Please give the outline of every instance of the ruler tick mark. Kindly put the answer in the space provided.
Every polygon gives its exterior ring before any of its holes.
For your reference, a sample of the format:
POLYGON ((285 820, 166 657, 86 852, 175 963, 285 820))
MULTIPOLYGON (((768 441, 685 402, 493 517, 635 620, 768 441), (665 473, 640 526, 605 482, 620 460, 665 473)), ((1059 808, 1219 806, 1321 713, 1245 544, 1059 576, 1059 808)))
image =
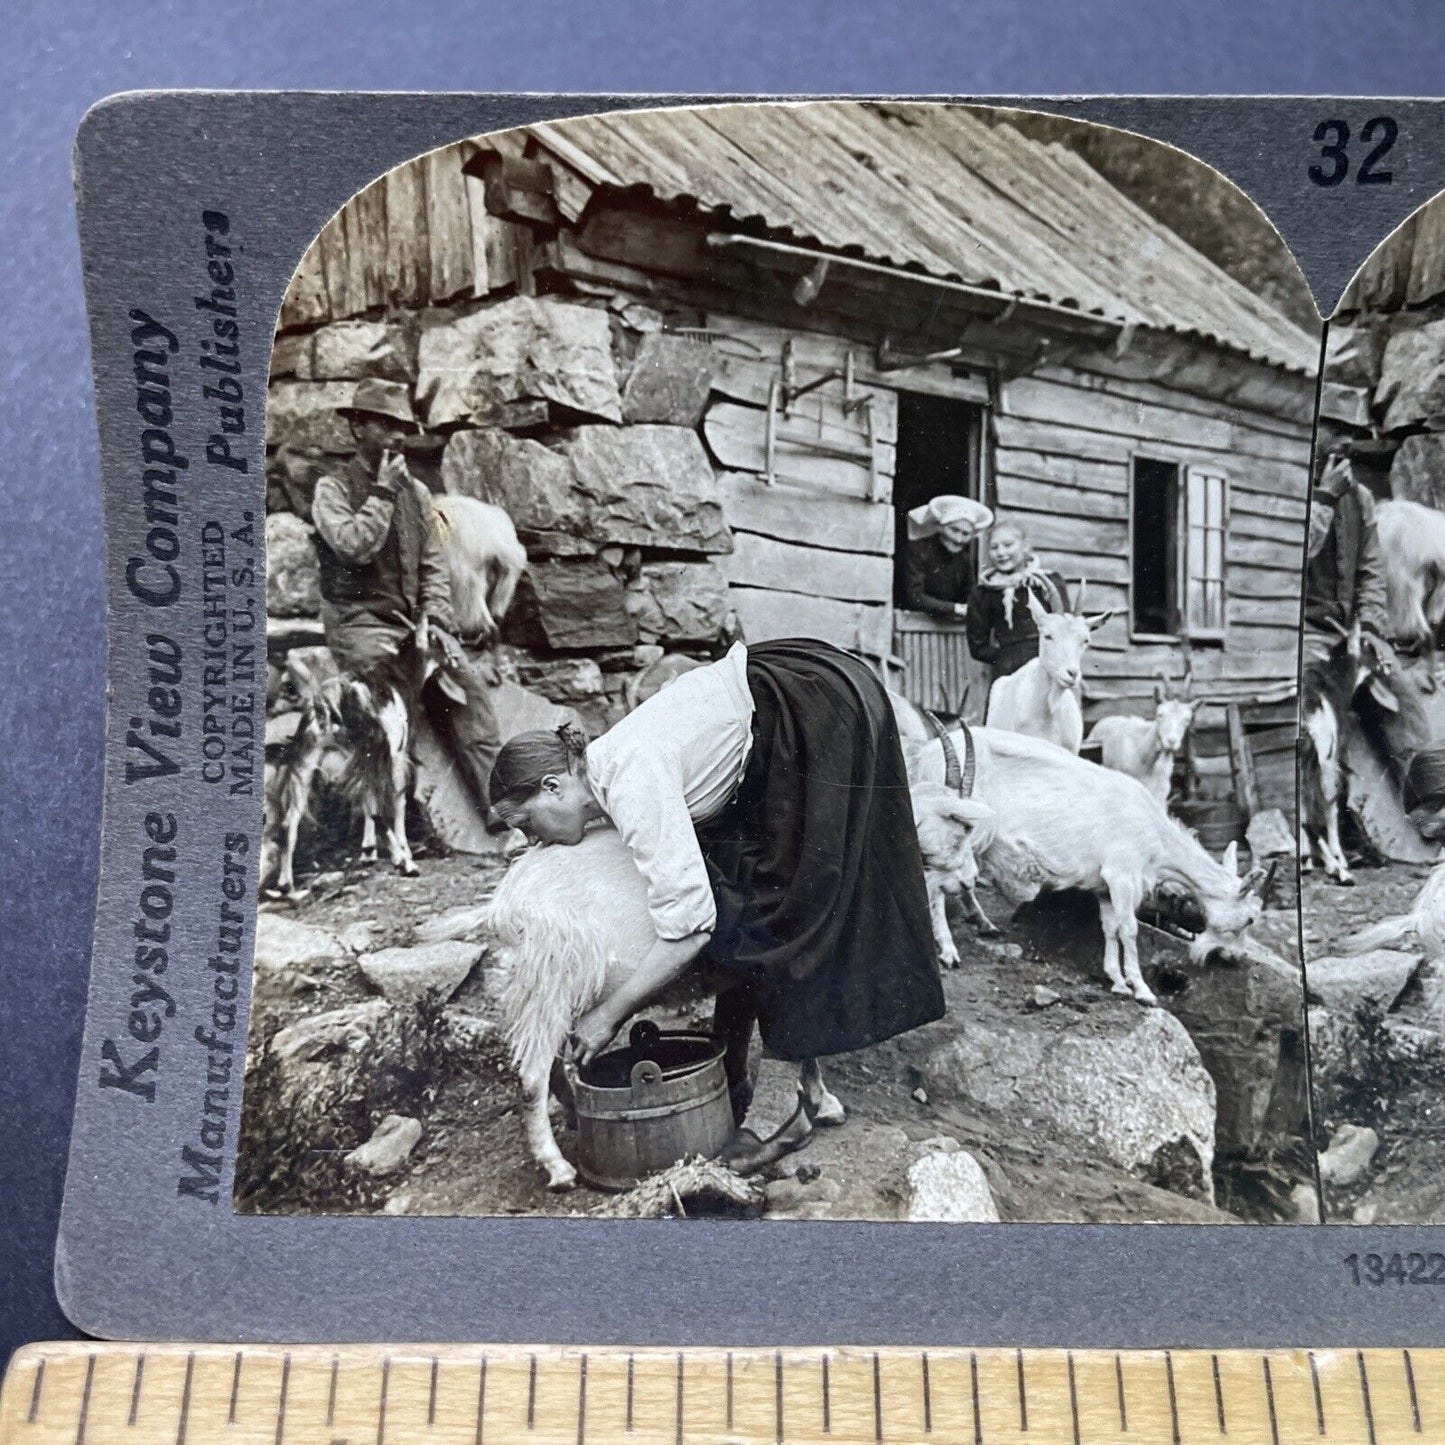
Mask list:
POLYGON ((241 1376, 244 1357, 242 1351, 237 1351, 234 1356, 233 1367, 233 1373, 228 1410, 228 1424, 234 1424, 236 1420, 241 1376))
POLYGON ((1212 1353, 1211 1360, 1214 1392, 1219 1433, 1223 1434, 1227 1433, 1226 1417, 1218 1355, 1212 1353))
POLYGON ((981 1413, 978 1380, 977 1353, 970 1351, 970 1378, 974 1445, 982 1445, 981 1413))
MULTIPOLYGON (((825 1353, 821 1360, 822 1386, 822 1426, 824 1433, 831 1433, 830 1367, 829 1356, 825 1353)), ((729 1370, 729 1429, 732 1425, 731 1406, 731 1373, 729 1370)))
POLYGON ((431 1363, 428 1405, 427 1424, 429 1428, 434 1426, 435 1422, 439 1365, 439 1357, 433 1356, 431 1363))
MULTIPOLYGON (((329 1428, 334 1424, 339 1368, 339 1359, 338 1355, 332 1355, 325 1426, 329 1428)), ((238 1359, 238 1374, 239 1372, 239 1357, 238 1359)))
POLYGON ((538 1364, 536 1355, 531 1353, 530 1357, 527 1411, 527 1423, 526 1428, 530 1431, 534 1429, 535 1423, 535 1407, 538 1364))
POLYGON ((774 1356, 775 1376, 775 1435, 776 1445, 782 1445, 784 1438, 783 1357, 779 1350, 774 1356))
POLYGON ((1020 1429, 1021 1433, 1027 1433, 1029 1428, 1025 1376, 1025 1367, 1023 1351, 1019 1348, 1016 1352, 1017 1378, 1017 1387, 1019 1407, 1020 1429))
POLYGON ((283 1357, 283 1367, 277 1411, 277 1421, 273 1445, 282 1445, 283 1440, 291 1363, 291 1355, 287 1352, 283 1357))
POLYGON ((1066 1355, 1069 1396, 1072 1424, 1072 1433, 1073 1445, 1080 1445, 1081 1438, 1075 1372, 1074 1354, 1070 1350, 1066 1355))
POLYGON ((678 1352, 676 1362, 675 1407, 675 1445, 683 1445, 684 1435, 683 1423, 684 1409, 684 1381, 685 1359, 683 1352, 678 1352))
POLYGON ((1357 1361, 1361 1392, 1368 1435, 1369 1445, 1376 1445, 1376 1436, 1368 1374, 1363 1351, 1357 1351, 1357 1361))
POLYGON ((487 1375, 487 1356, 483 1353, 480 1363, 474 1445, 482 1445, 484 1428, 487 1375))
POLYGON ((1402 1353, 1408 1392, 1411 1407, 1414 1433, 1422 1433, 1422 1423, 1417 1394, 1413 1366, 1410 1351, 1406 1348, 1402 1353))
POLYGON ((1271 1368, 1268 1356, 1262 1356, 1262 1364, 1272 1444, 1280 1445, 1280 1441, 1271 1368))
POLYGON ((87 1367, 82 1396, 77 1422, 75 1445, 83 1445, 86 1432, 96 1359, 95 1355, 91 1353, 88 1357, 87 1367))
POLYGON ((579 1367, 577 1445, 585 1445, 586 1398, 588 1357, 585 1352, 580 1356, 579 1367))
POLYGON ((1126 1402, 1121 1355, 1116 1352, 1114 1357, 1117 1403, 1121 1433, 1128 1433, 1128 1428, 1126 1402))
POLYGON ((188 1352, 176 1441, 176 1445, 185 1445, 191 1399, 195 1359, 194 1352, 188 1352))
POLYGON ((379 1400, 376 1445, 384 1445, 389 1384, 390 1357, 383 1357, 379 1400))
POLYGON ((145 1355, 142 1353, 137 1355, 135 1372, 131 1398, 127 1421, 128 1427, 134 1427, 136 1423, 144 1369, 145 1355))
POLYGON ((1326 1425, 1320 1378, 1315 1354, 1311 1351, 1308 1355, 1313 1391, 1317 1424, 1317 1434, 1326 1435, 1326 1425))
POLYGON ((1166 1377, 1170 1412, 1172 1439, 1173 1445, 1181 1445, 1180 1421, 1178 1411, 1177 1394, 1172 1352, 1166 1349, 1165 1354, 1166 1377))
MULTIPOLYGON (((633 1429, 634 1401, 634 1385, 635 1357, 630 1352, 627 1358, 627 1375, 625 1429, 630 1433, 633 1429)), ((731 1358, 729 1354, 729 1428, 731 1428, 731 1358)))
POLYGON ((881 1390, 881 1366, 879 1353, 874 1352, 872 1356, 874 1423, 874 1437, 876 1442, 882 1442, 884 1438, 883 1430, 881 1390))
POLYGON ((37 1421, 42 1394, 45 1369, 45 1362, 43 1358, 37 1363, 29 1408, 27 1416, 27 1423, 33 1425, 37 1421))
POLYGON ((928 1351, 922 1351, 921 1364, 924 1420, 924 1433, 932 1433, 932 1427, 930 1365, 928 1351))

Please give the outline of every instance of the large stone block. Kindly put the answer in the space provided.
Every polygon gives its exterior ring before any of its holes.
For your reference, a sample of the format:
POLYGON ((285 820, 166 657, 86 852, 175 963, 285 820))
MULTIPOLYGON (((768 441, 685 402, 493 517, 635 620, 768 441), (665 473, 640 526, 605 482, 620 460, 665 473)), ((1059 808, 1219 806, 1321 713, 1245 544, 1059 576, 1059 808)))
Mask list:
POLYGON ((1394 497, 1413 501, 1437 509, 1445 509, 1445 435, 1426 433, 1407 436, 1395 454, 1390 469, 1390 486, 1394 497))
POLYGON ((1363 1003, 1373 1004, 1380 1012, 1389 1012, 1420 968, 1422 960, 1419 954, 1382 948, 1352 956, 1310 959, 1305 971, 1309 992, 1330 1010, 1348 1017, 1363 1003))
POLYGON ((1383 328, 1377 325, 1331 326, 1326 347, 1325 374, 1332 382, 1344 386, 1373 390, 1380 376, 1383 350, 1386 338, 1383 328))
POLYGON ((575 471, 567 460, 537 441, 517 438, 499 429, 459 430, 448 439, 441 463, 442 484, 448 493, 472 497, 504 508, 532 554, 545 550, 535 546, 538 539, 557 532, 588 539, 591 520, 588 498, 577 488, 575 471))
POLYGON ((609 320, 605 311, 547 299, 517 297, 424 332, 419 342, 417 394, 431 426, 452 425, 492 414, 499 404, 538 399, 587 415, 615 422, 622 421, 621 400, 612 356, 609 320))
POLYGON ((1183 1024, 1162 1009, 1118 1011, 1102 1026, 1085 1027, 1056 1010, 1012 1016, 1000 1014, 972 1019, 917 1062, 929 1098, 962 1098, 1018 1127, 1041 1127, 1086 1146, 1092 1156, 1177 1192, 1212 1202, 1216 1088, 1183 1024))
POLYGON ((281 512, 268 515, 265 526, 266 568, 266 602, 268 614, 277 617, 315 616, 320 607, 320 569, 311 527, 294 514, 281 512))
POLYGON ((573 464, 580 489, 589 502, 591 535, 600 542, 712 554, 732 551, 732 537, 724 518, 716 480, 698 433, 685 427, 641 425, 623 428, 581 427, 561 435, 556 450, 573 464))
POLYGON ((659 423, 696 428, 703 414, 718 361, 717 352, 704 342, 656 332, 644 335, 622 390, 622 418, 629 423, 659 423))
POLYGON ((297 379, 319 381, 376 378, 409 383, 415 376, 415 351, 403 326, 379 321, 343 321, 324 326, 309 335, 309 344, 297 358, 297 379))
POLYGON ((266 461, 267 511, 289 511, 305 519, 310 519, 316 484, 322 474, 337 469, 335 462, 315 453, 306 453, 285 446, 269 454, 266 461))
POLYGON ((645 563, 636 582, 627 591, 627 610, 637 621, 638 633, 643 642, 709 642, 721 636, 730 607, 728 583, 720 570, 712 562, 666 562, 645 563))
POLYGON ((1445 429, 1445 321, 1438 321, 1394 333, 1385 346, 1379 382, 1375 394, 1375 409, 1385 408, 1383 427, 1390 432, 1422 425, 1430 429, 1445 429))
POLYGON ((382 995, 394 1004, 412 1004, 428 997, 447 1001, 462 984, 481 955, 481 945, 453 940, 384 949, 364 954, 359 961, 361 972, 382 995))
POLYGON ((277 381, 269 385, 267 397, 266 443, 269 448, 282 447, 344 455, 355 450, 348 422, 338 411, 351 403, 356 385, 350 382, 277 381))
POLYGON ((638 642, 638 623, 627 611, 625 589, 613 571, 602 562, 588 559, 571 561, 543 561, 532 564, 522 578, 513 608, 503 623, 504 638, 521 645, 564 651, 629 645, 638 642))

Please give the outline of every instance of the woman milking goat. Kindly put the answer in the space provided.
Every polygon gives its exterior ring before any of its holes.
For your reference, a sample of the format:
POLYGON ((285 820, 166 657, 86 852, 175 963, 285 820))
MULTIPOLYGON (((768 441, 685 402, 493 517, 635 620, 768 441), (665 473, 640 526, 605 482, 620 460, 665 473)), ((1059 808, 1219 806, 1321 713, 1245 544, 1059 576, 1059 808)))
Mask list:
MULTIPOLYGON (((492 795, 498 813, 537 841, 576 846, 593 822, 614 826, 642 876, 655 940, 623 983, 576 1021, 571 1038, 574 1060, 583 1065, 605 1049, 625 1023, 704 955, 721 977, 714 1023, 724 1042, 735 1123, 741 1125, 752 1097, 747 1055, 755 1022, 771 1055, 803 1063, 872 1045, 943 1016, 944 1006, 921 858, 897 725, 884 689, 865 663, 817 639, 736 644, 722 660, 679 677, 589 745, 576 729, 523 732, 504 745, 493 772, 492 795)), ((806 1143, 816 1123, 842 1122, 842 1112, 813 1069, 806 1068, 796 1111, 769 1140, 740 1128, 723 1159, 743 1171, 806 1143)))

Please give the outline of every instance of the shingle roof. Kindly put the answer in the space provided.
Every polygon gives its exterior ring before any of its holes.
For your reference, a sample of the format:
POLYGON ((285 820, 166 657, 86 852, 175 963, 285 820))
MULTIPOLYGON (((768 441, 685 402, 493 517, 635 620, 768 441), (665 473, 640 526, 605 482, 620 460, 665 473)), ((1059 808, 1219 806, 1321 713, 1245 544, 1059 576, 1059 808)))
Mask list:
POLYGON ((593 187, 643 188, 664 201, 689 200, 736 223, 753 223, 799 243, 1077 310, 1121 323, 1197 337, 1290 371, 1311 373, 1317 365, 1319 342, 1132 202, 1067 147, 1029 140, 1008 124, 987 125, 966 107, 926 103, 808 102, 709 106, 609 114, 530 127, 540 143, 593 187))

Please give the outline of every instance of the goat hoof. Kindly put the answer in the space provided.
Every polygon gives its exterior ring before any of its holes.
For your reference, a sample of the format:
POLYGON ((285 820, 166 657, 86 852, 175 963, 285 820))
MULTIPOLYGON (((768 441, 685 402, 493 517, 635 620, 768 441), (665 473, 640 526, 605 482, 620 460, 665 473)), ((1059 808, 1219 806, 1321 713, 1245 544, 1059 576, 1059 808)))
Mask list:
POLYGON ((565 1166, 560 1170, 555 1170, 550 1173, 547 1184, 547 1191, 553 1193, 560 1193, 567 1192, 575 1188, 577 1178, 575 1169, 570 1166, 565 1166))
POLYGON ((1157 998, 1155 994, 1147 988, 1143 988, 1134 991, 1133 994, 1135 1001, 1142 1005, 1149 1006, 1157 1005, 1157 998))
POLYGON ((979 925, 977 929, 978 936, 982 938, 996 938, 1002 936, 1003 930, 996 925, 990 924, 984 925, 979 925))
POLYGON ((1355 884, 1355 880, 1350 872, 1343 872, 1333 876, 1333 880, 1338 886, 1345 887, 1353 887, 1355 884))
POLYGON ((1126 982, 1121 981, 1111 985, 1110 991, 1112 995, 1125 996, 1133 996, 1133 991, 1126 982))
POLYGON ((410 878, 419 876, 420 870, 413 860, 408 858, 396 865, 398 873, 403 876, 410 878))
POLYGON ((841 1126, 847 1119, 846 1108, 840 1100, 829 1092, 825 1092, 824 1096, 813 1116, 813 1123, 820 1126, 831 1127, 841 1126))
POLYGON ((375 851, 369 852, 363 851, 360 855, 357 861, 359 867, 368 868, 375 866, 378 861, 378 856, 375 851))

